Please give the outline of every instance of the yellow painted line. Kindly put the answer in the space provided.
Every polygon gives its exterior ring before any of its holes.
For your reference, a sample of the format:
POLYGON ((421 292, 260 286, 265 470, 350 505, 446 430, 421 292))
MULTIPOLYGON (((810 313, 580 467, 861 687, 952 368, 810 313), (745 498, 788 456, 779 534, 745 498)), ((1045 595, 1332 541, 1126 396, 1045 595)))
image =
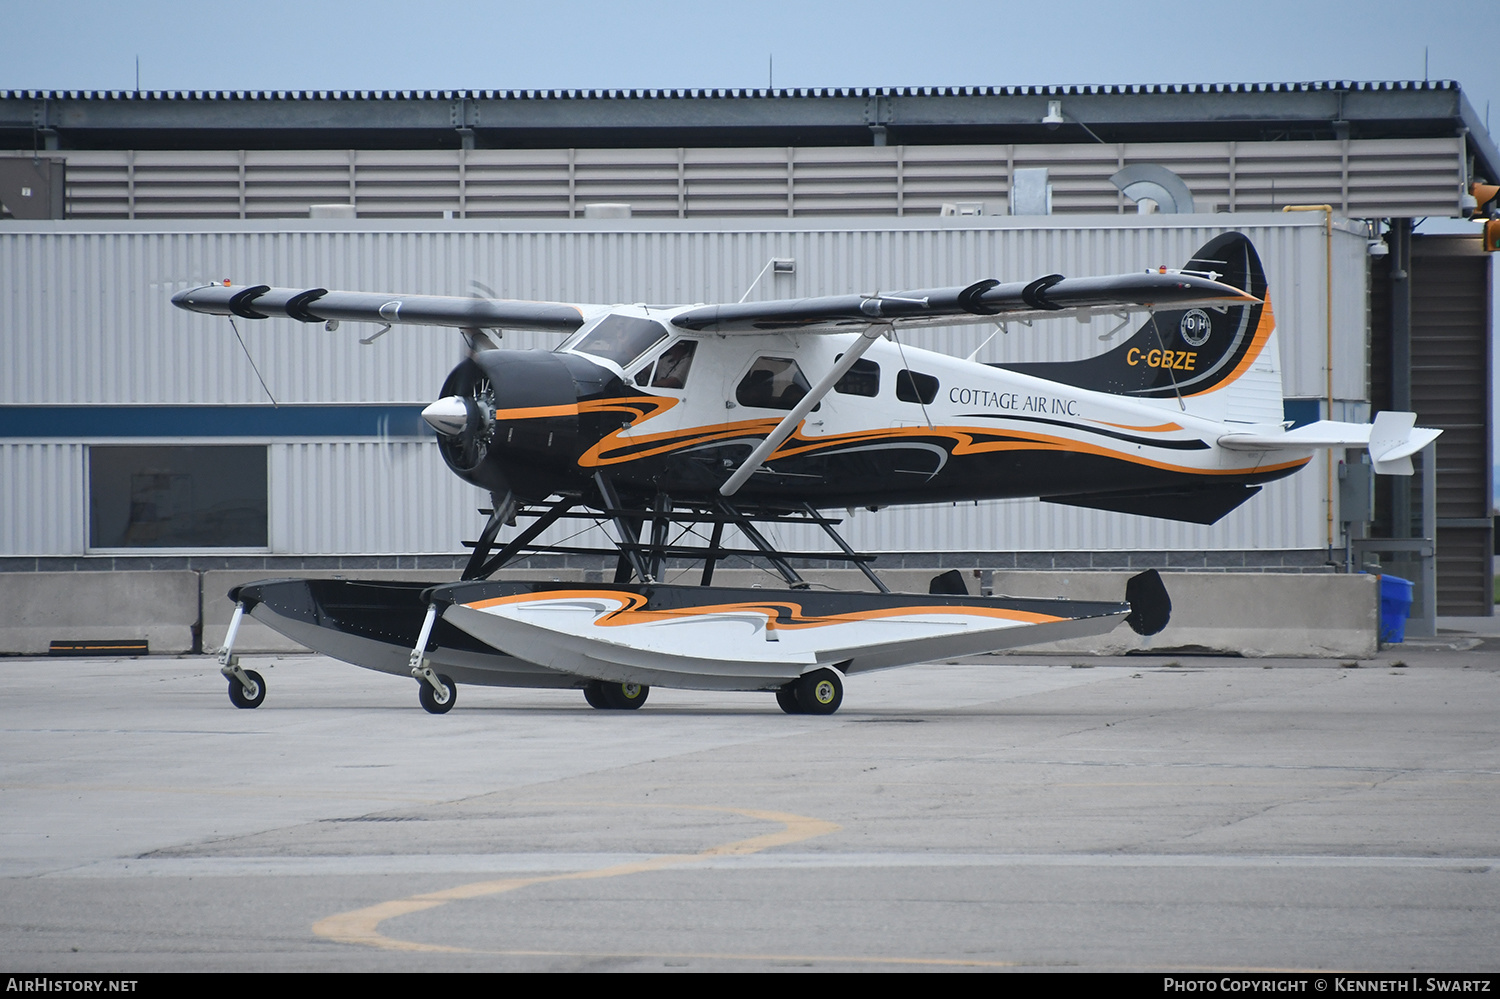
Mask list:
MULTIPOLYGON (((497 895, 536 884, 609 878, 675 867, 714 857, 748 855, 841 830, 836 823, 789 813, 713 806, 625 805, 598 802, 589 807, 634 807, 675 808, 726 813, 783 824, 780 831, 714 846, 694 854, 672 854, 590 870, 555 875, 482 881, 381 903, 326 918, 312 925, 313 934, 340 943, 358 944, 392 950, 457 953, 474 953, 473 949, 400 940, 383 935, 378 928, 385 920, 432 909, 451 902, 497 895)), ((549 952, 504 952, 489 953, 544 955, 549 952)))

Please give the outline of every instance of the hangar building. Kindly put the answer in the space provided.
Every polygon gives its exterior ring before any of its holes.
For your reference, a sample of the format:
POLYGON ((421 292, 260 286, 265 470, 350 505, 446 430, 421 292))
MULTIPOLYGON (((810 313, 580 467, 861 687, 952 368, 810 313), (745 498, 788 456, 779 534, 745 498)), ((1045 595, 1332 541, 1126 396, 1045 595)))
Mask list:
MULTIPOLYGON (((447 472, 418 414, 459 354, 442 331, 398 330, 365 346, 354 327, 332 333, 286 320, 228 325, 170 308, 172 292, 211 281, 585 301, 718 301, 738 299, 774 258, 752 295, 771 298, 1180 265, 1207 239, 1230 228, 1248 233, 1265 259, 1280 323, 1288 420, 1365 419, 1380 408, 1413 408, 1424 425, 1440 427, 1435 502, 1424 523, 1421 489, 1383 481, 1370 531, 1379 538, 1436 537, 1438 614, 1491 613, 1490 267, 1479 237, 1421 235, 1419 220, 1472 213, 1471 183, 1500 179, 1500 155, 1456 83, 1323 83, 1242 85, 698 91, 188 92, 0 92, 0 476, 0 566, 3 570, 454 568, 487 500, 447 472), (1141 167, 1171 171, 1187 188, 1155 189, 1151 214, 1113 176, 1141 167)), ((1316 572, 1346 569, 1346 498, 1335 454, 1278 483, 1212 528, 1024 501, 857 512, 843 527, 855 547, 884 554, 877 566, 1226 568, 1316 572)), ((987 345, 981 360, 1067 359, 1099 351, 1106 322, 1017 328, 987 345)), ((987 334, 960 328, 913 335, 912 343, 969 354, 987 334)), ((788 544, 825 548, 823 538, 792 536, 788 544)), ((544 341, 510 332, 506 346, 544 341)))

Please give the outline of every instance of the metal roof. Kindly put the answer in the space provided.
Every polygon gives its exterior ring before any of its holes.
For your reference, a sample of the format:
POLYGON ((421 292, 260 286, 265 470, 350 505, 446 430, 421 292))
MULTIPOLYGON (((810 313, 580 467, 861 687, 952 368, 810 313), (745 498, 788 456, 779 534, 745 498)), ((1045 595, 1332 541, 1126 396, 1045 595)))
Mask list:
POLYGON ((1462 89, 1455 80, 1427 81, 1327 81, 1236 83, 913 87, 605 89, 499 90, 274 91, 160 90, 151 91, 35 90, 0 90, 0 99, 105 100, 430 100, 474 99, 523 100, 658 99, 662 100, 730 98, 748 99, 895 96, 922 97, 965 96, 1062 96, 1092 94, 1135 94, 1284 93, 1335 90, 1381 92, 1410 91, 1454 91, 1462 89))
POLYGON ((1009 86, 816 88, 315 91, 142 91, 0 90, 0 147, 21 150, 118 149, 315 149, 722 147, 907 144, 1271 141, 1294 139, 1372 139, 1464 136, 1478 176, 1500 179, 1500 153, 1456 81, 1438 80, 1009 86), (1050 128, 1042 122, 1050 101, 1061 101, 1065 123, 1050 128))

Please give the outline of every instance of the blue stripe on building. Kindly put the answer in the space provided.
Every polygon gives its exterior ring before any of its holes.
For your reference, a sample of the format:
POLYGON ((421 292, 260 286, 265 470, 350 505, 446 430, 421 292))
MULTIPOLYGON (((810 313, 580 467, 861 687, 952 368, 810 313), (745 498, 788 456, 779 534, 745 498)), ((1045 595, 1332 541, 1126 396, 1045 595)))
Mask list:
POLYGON ((301 437, 361 438, 430 437, 434 434, 420 416, 423 405, 348 405, 144 406, 0 406, 0 438, 63 438, 93 440, 112 438, 301 437))

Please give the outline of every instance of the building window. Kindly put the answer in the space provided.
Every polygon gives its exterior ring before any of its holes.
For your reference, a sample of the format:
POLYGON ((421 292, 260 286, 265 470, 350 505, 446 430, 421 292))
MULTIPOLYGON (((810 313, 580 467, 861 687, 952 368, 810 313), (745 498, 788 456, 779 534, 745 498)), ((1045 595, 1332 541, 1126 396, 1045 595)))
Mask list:
POLYGON ((197 446, 162 445, 158 446, 91 446, 88 451, 89 484, 90 548, 268 548, 268 501, 267 446, 197 446))

